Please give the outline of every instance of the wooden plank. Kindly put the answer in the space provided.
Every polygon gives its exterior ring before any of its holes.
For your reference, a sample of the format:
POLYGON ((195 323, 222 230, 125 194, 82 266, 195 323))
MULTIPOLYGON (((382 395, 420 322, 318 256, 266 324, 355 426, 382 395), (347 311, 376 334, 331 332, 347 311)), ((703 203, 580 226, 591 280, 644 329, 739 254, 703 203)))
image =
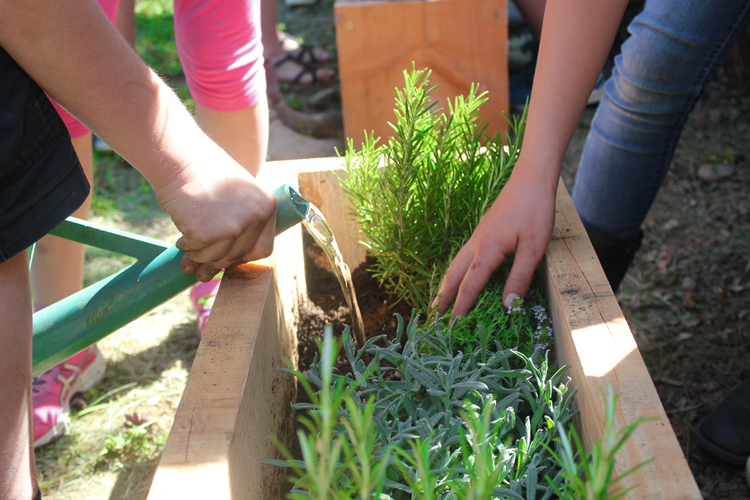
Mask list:
POLYGON ((601 438, 604 428, 604 396, 610 385, 619 398, 615 425, 618 430, 642 417, 653 419, 639 426, 618 455, 616 469, 618 475, 644 461, 653 461, 622 482, 626 485, 640 485, 625 498, 634 499, 698 499, 702 498, 631 332, 605 276, 565 186, 560 182, 558 189, 555 226, 553 236, 540 269, 544 277, 555 330, 555 345, 559 364, 569 364, 572 384, 578 391, 575 402, 580 414, 579 424, 586 448, 601 438))
POLYGON ((384 138, 392 134, 388 122, 394 122, 395 89, 404 87, 403 71, 427 68, 432 70, 431 85, 441 85, 431 95, 440 102, 437 106, 447 110, 447 100, 468 94, 471 84, 478 83, 482 91, 487 90, 492 103, 483 105, 481 117, 489 122, 488 132, 504 131, 508 125, 502 113, 508 109, 507 36, 507 8, 505 0, 439 0, 377 1, 337 0, 334 6, 345 134, 358 147, 364 140, 364 131, 374 131, 376 137, 384 138))
POLYGON ((336 173, 345 180, 346 176, 345 171, 333 169, 317 171, 300 172, 298 179, 300 195, 315 205, 327 220, 333 232, 345 263, 354 271, 365 259, 367 248, 360 242, 366 238, 359 230, 359 225, 356 220, 351 214, 352 207, 339 182, 336 173))
POLYGON ((281 498, 281 489, 285 481, 285 469, 262 465, 262 460, 281 457, 269 437, 273 433, 289 444, 293 431, 293 414, 290 405, 296 394, 294 379, 278 372, 284 358, 295 358, 297 343, 290 340, 292 334, 281 319, 277 306, 277 291, 274 276, 274 260, 255 264, 247 264, 225 274, 197 354, 169 436, 150 490, 148 499, 258 499, 281 498))

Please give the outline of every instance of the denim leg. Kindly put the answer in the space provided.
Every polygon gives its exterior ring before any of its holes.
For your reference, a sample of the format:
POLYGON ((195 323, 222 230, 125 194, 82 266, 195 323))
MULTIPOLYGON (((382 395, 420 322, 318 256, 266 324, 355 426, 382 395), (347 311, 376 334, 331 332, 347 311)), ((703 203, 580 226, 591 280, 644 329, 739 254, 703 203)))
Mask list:
POLYGON ((578 170, 572 198, 584 224, 626 241, 635 239, 665 177, 688 115, 750 18, 750 0, 647 0, 643 11, 633 20, 628 29, 631 35, 622 46, 622 52, 616 59, 612 76, 605 86, 605 93, 592 122, 578 170))

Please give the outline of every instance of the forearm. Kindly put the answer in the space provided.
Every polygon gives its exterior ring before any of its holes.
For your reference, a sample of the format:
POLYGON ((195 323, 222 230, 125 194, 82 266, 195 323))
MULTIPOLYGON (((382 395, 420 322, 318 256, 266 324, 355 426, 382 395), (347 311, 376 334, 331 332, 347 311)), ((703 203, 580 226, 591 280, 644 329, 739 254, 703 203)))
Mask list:
POLYGON ((594 86, 608 55, 628 0, 550 0, 546 6, 540 47, 530 104, 523 149, 519 163, 522 168, 539 169, 534 175, 542 182, 550 183, 556 187, 562 160, 594 86))
POLYGON ((59 1, 33 0, 0 0, 0 43, 45 91, 111 145, 127 160, 142 172, 157 190, 175 181, 190 163, 224 153, 202 134, 173 92, 146 66, 109 23, 94 0, 59 1))

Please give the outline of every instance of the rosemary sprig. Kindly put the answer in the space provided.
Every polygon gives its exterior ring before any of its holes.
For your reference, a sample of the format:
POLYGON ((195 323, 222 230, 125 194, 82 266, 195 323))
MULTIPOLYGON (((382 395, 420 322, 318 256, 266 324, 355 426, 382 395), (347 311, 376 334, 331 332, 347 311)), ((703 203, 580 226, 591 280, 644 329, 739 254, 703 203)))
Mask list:
POLYGON ((479 120, 479 108, 487 99, 486 92, 479 94, 473 84, 467 97, 457 97, 453 103, 448 102, 448 114, 435 111, 436 102, 430 101, 429 70, 404 72, 405 88, 397 91, 394 132, 386 144, 379 146, 372 134, 367 134, 359 153, 351 140, 346 155, 346 178, 340 181, 354 208, 354 214, 368 240, 366 244, 377 261, 371 271, 394 295, 426 314, 437 290, 437 286, 451 259, 465 243, 510 176, 520 151, 526 115, 510 120, 510 131, 490 139, 486 134, 487 123, 479 120))

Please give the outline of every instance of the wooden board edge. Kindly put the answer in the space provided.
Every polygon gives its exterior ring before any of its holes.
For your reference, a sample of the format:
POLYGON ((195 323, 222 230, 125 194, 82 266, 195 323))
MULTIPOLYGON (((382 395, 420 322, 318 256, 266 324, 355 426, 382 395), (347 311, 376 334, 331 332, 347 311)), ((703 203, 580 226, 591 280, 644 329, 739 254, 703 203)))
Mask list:
POLYGON ((149 491, 148 499, 233 498, 267 499, 281 496, 274 486, 282 484, 283 480, 263 480, 278 474, 261 464, 262 460, 275 457, 275 448, 269 438, 270 432, 257 432, 262 428, 278 434, 290 431, 289 425, 294 419, 281 414, 294 396, 295 384, 268 365, 279 364, 289 330, 278 322, 281 317, 278 307, 274 263, 255 268, 256 276, 232 277, 227 272, 218 293, 212 313, 200 344, 166 444, 149 491), (261 390, 267 400, 262 406, 255 403, 260 397, 256 390, 261 390))
POLYGON ((586 448, 603 436, 605 408, 603 397, 610 387, 619 398, 614 427, 619 429, 641 418, 650 419, 640 425, 617 456, 617 476, 645 461, 652 461, 623 481, 623 486, 638 486, 625 498, 672 499, 698 499, 702 497, 669 421, 635 341, 562 181, 558 189, 555 229, 543 263, 540 268, 547 287, 551 313, 555 327, 556 347, 559 363, 572 366, 569 372, 574 388, 578 391, 575 404, 581 413, 580 424, 586 448))

